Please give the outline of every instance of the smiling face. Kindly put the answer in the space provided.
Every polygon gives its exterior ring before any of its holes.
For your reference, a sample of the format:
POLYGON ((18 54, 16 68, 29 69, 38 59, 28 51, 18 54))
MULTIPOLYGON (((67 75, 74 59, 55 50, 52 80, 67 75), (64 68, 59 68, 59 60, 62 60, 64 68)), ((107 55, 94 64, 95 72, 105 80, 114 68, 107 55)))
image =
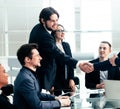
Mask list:
POLYGON ((5 69, 0 63, 0 88, 3 86, 8 84, 8 75, 5 70, 5 69))
POLYGON ((58 23, 58 16, 55 14, 53 14, 51 15, 49 20, 45 21, 42 19, 43 26, 49 30, 50 31, 56 30, 58 23))
POLYGON ((107 59, 109 54, 111 53, 111 47, 106 43, 101 43, 99 47, 99 57, 103 59, 107 59))
POLYGON ((57 40, 63 40, 65 35, 64 28, 61 26, 59 24, 55 33, 55 36, 57 40))

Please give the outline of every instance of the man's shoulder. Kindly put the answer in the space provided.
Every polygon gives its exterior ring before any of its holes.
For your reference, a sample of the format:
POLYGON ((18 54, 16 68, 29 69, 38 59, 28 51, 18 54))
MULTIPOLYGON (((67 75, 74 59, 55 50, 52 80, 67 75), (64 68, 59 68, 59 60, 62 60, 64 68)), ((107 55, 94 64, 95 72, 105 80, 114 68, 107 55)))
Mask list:
POLYGON ((39 23, 35 25, 32 30, 36 30, 42 28, 42 25, 39 23))
POLYGON ((38 35, 42 36, 44 36, 42 35, 47 33, 44 27, 44 26, 39 23, 40 24, 36 24, 32 29, 30 35, 31 36, 36 37, 34 36, 38 37, 38 35))

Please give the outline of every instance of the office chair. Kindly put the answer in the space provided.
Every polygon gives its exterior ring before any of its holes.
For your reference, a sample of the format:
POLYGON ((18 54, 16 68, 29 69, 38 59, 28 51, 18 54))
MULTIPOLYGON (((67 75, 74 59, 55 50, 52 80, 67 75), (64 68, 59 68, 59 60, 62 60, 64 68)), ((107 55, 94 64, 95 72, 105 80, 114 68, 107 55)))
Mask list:
POLYGON ((75 84, 78 90, 79 88, 80 90, 80 82, 79 78, 75 76, 74 79, 75 84))

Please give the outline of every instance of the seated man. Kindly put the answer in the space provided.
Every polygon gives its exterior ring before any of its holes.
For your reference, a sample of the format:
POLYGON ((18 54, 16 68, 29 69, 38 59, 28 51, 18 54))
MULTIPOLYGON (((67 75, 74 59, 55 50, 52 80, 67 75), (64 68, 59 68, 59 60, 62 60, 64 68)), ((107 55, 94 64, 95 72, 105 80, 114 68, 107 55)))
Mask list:
POLYGON ((69 106, 70 104, 70 102, 69 97, 65 96, 61 97, 56 97, 49 94, 47 94, 41 93, 41 87, 40 87, 36 73, 36 71, 37 67, 41 66, 40 62, 42 59, 42 58, 39 54, 38 50, 38 46, 36 44, 30 43, 32 44, 25 44, 20 47, 17 52, 17 57, 19 61, 22 66, 22 67, 15 80, 14 85, 14 92, 13 103, 17 108, 18 109, 57 109, 61 107, 62 106, 69 106))
MULTIPOLYGON (((113 68, 108 70, 101 71, 99 70, 95 70, 92 72, 87 74, 86 72, 85 77, 85 84, 86 88, 95 89, 105 88, 104 87, 104 85, 103 80, 107 79, 116 80, 120 80, 120 71, 118 67, 113 68)), ((110 43, 106 41, 102 41, 100 44, 99 49, 99 56, 98 58, 91 61, 90 62, 92 63, 101 62, 109 59, 108 58, 108 57, 111 52, 111 45, 110 43)))

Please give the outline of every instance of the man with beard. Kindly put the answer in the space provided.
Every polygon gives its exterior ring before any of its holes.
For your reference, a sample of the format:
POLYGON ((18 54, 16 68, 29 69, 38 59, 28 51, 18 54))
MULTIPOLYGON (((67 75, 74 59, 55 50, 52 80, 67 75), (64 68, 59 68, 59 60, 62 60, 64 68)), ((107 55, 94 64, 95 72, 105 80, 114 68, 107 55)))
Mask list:
POLYGON ((42 87, 43 88, 47 90, 51 90, 52 87, 54 83, 56 74, 56 65, 55 60, 56 58, 59 62, 64 63, 69 66, 73 68, 76 68, 76 66, 79 66, 81 70, 86 71, 84 72, 92 71, 90 66, 88 65, 87 64, 87 68, 85 63, 80 63, 76 60, 60 51, 60 49, 56 46, 56 42, 54 38, 51 34, 51 31, 53 31, 57 29, 58 22, 59 16, 58 12, 53 8, 52 7, 48 7, 41 10, 39 17, 39 21, 40 23, 35 26, 32 30, 30 34, 29 44, 30 43, 37 43, 39 46, 39 50, 38 50, 43 59, 41 62, 41 68, 37 69, 38 70, 36 71, 41 73, 38 73, 38 77, 42 84, 41 83, 42 87))

